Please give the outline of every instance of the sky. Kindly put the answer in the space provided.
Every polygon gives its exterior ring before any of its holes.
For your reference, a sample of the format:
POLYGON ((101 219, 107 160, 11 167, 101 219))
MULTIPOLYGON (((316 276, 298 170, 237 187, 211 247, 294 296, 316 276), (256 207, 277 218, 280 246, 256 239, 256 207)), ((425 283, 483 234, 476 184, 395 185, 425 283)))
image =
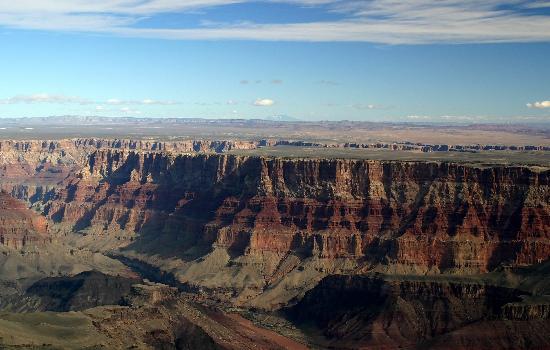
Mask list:
POLYGON ((284 116, 305 120, 330 120, 511 123, 550 122, 550 1, 362 0, 96 0, 0 0, 0 117, 23 117, 63 115, 226 118, 262 118, 284 116))

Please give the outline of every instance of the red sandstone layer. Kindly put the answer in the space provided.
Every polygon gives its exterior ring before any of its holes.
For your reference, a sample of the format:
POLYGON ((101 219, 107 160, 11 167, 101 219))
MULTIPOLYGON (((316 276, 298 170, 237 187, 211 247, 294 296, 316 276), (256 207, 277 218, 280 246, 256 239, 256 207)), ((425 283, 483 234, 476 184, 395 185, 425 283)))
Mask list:
POLYGON ((268 251, 284 254, 291 252, 328 258, 346 258, 448 269, 455 268, 486 271, 500 264, 532 264, 547 259, 550 253, 549 171, 519 166, 498 166, 478 167, 462 164, 447 163, 265 158, 214 154, 191 155, 156 151, 138 151, 100 148, 88 150, 72 163, 71 169, 44 201, 47 215, 53 220, 72 223, 78 230, 92 225, 106 229, 138 231, 149 224, 195 244, 224 246, 241 254, 268 251))
POLYGON ((12 196, 0 191, 0 244, 11 248, 18 249, 31 244, 41 244, 48 240, 47 227, 48 227, 47 220, 43 217, 32 211, 27 208, 24 203, 11 197, 12 196))

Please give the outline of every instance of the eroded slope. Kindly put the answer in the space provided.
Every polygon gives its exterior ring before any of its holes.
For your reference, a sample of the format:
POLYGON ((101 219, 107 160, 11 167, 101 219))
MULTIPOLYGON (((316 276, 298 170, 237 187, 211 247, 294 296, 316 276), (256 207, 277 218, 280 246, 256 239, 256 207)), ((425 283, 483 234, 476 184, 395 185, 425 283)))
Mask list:
MULTIPOLYGON (((460 331, 483 332, 495 324, 494 340, 509 326, 523 336, 500 345, 520 348, 529 346, 528 340, 546 343, 524 329, 533 322, 539 332, 548 328, 548 318, 530 316, 546 314, 545 284, 505 272, 544 263, 550 255, 550 172, 546 166, 450 162, 349 159, 298 158, 212 153, 240 148, 254 148, 252 143, 188 142, 167 143, 96 140, 53 141, 4 144, 2 188, 30 205, 47 219, 50 238, 78 256, 86 252, 104 260, 106 255, 117 258, 141 273, 193 293, 198 300, 210 304, 274 310, 293 305, 325 323, 317 326, 330 345, 337 346, 340 339, 349 347, 359 344, 386 346, 439 346, 447 339, 457 339, 457 348, 469 342, 460 331), (360 309, 334 309, 339 314, 322 315, 333 303, 323 290, 351 293, 350 301, 358 297, 360 309), (362 275, 376 271, 399 277, 399 282, 382 280, 378 288, 362 275), (473 280, 437 281, 450 276, 470 276, 473 280), (319 313, 307 305, 312 299, 322 301, 319 313), (384 306, 374 313, 369 308, 373 305, 384 306), (423 282, 416 282, 417 276, 427 276, 423 282), (340 274, 345 283, 330 275, 340 274)), ((102 333, 115 332, 121 340, 132 335, 116 325, 145 315, 125 309, 111 328, 102 329, 102 333)), ((46 248, 35 256, 44 259, 46 248)), ((160 333, 151 338, 157 340, 165 336, 160 333)))

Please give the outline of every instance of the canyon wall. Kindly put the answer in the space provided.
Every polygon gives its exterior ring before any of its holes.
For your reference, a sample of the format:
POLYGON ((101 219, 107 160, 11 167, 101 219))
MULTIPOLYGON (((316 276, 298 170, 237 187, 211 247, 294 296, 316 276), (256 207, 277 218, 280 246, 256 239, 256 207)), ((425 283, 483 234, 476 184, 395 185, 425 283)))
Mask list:
POLYGON ((129 141, 70 141, 56 143, 11 144, 1 160, 19 159, 20 170, 15 175, 11 166, 4 166, 9 181, 1 183, 4 189, 39 206, 52 221, 70 224, 76 230, 92 227, 106 232, 115 230, 164 232, 184 242, 182 249, 196 247, 223 247, 238 254, 251 254, 269 251, 283 256, 288 253, 331 259, 341 258, 385 264, 395 264, 450 271, 484 272, 503 264, 521 265, 538 263, 548 258, 550 251, 550 202, 549 171, 545 168, 514 166, 479 166, 451 163, 383 161, 340 159, 294 159, 251 157, 220 154, 189 154, 177 151, 165 151, 169 146, 138 145, 129 141), (53 181, 44 181, 45 173, 52 174, 53 181), (34 188, 35 195, 30 197, 28 188, 34 188))
POLYGON ((24 202, 15 199, 6 193, 0 191, 0 245, 12 248, 17 249, 30 245, 40 245, 50 240, 47 230, 48 224, 46 219, 38 214, 27 208, 24 202))
MULTIPOLYGON (((547 263, 528 267, 548 260, 550 253, 550 169, 546 166, 520 166, 442 162, 247 156, 223 153, 230 149, 257 147, 251 142, 180 141, 168 142, 116 140, 78 139, 55 141, 0 141, 0 244, 18 250, 30 244, 38 246, 33 256, 47 261, 62 254, 40 254, 40 243, 53 240, 63 246, 71 260, 56 264, 73 267, 84 253, 98 252, 117 258, 145 276, 177 286, 200 301, 264 310, 281 309, 307 336, 328 346, 396 348, 400 346, 467 349, 474 343, 476 348, 513 348, 546 347, 550 310, 546 283, 547 263)), ((50 308, 72 309, 64 300, 84 305, 84 301, 118 299, 118 294, 104 294, 100 282, 87 287, 92 294, 71 293, 79 279, 55 278, 28 290, 50 308), (49 292, 65 286, 68 293, 48 299, 49 292)), ((101 325, 109 332, 119 333, 119 326, 133 311, 101 325)))

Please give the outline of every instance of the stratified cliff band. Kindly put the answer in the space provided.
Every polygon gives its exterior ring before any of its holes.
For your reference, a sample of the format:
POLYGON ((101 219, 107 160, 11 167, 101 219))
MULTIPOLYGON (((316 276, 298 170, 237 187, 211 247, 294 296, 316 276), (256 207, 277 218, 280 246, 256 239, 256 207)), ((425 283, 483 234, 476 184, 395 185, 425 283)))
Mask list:
MULTIPOLYGON (((78 244, 115 256, 138 269, 158 274, 174 284, 220 303, 271 310, 295 306, 288 315, 313 315, 324 335, 350 343, 354 339, 368 345, 387 344, 388 338, 369 338, 369 327, 381 327, 398 338, 393 345, 424 344, 446 334, 476 321, 538 319, 546 330, 548 315, 547 301, 524 304, 519 296, 531 292, 489 285, 484 274, 542 264, 550 257, 550 169, 545 165, 472 164, 465 162, 408 161, 305 157, 277 157, 229 154, 224 151, 258 147, 256 143, 235 141, 182 141, 167 143, 121 140, 69 140, 61 141, 7 141, 0 144, 0 175, 2 191, 27 202, 50 221, 34 219, 19 202, 3 193, 1 210, 16 210, 20 224, 11 224, 11 232, 2 232, 2 243, 16 248, 46 230, 57 232, 51 239, 61 239, 61 235, 76 232, 78 244), (358 311, 334 309, 335 315, 316 310, 312 297, 322 305, 335 304, 326 285, 355 300, 362 295, 388 306, 397 301, 410 311, 367 310, 367 316, 358 311), (424 324, 434 317, 405 296, 417 293, 423 306, 443 300, 447 313, 438 309, 435 316, 453 318, 428 326, 424 324), (412 276, 471 276, 471 281, 408 282, 412 276), (398 318, 425 320, 412 331, 405 331, 392 323, 398 318), (360 317, 371 320, 358 328, 366 338, 349 338, 349 328, 360 317), (374 271, 397 277, 401 280, 371 279, 374 271), (350 280, 333 279, 334 274, 347 275, 350 280), (32 234, 23 227, 33 227, 32 234)), ((9 213, 3 221, 16 217, 9 213)))

